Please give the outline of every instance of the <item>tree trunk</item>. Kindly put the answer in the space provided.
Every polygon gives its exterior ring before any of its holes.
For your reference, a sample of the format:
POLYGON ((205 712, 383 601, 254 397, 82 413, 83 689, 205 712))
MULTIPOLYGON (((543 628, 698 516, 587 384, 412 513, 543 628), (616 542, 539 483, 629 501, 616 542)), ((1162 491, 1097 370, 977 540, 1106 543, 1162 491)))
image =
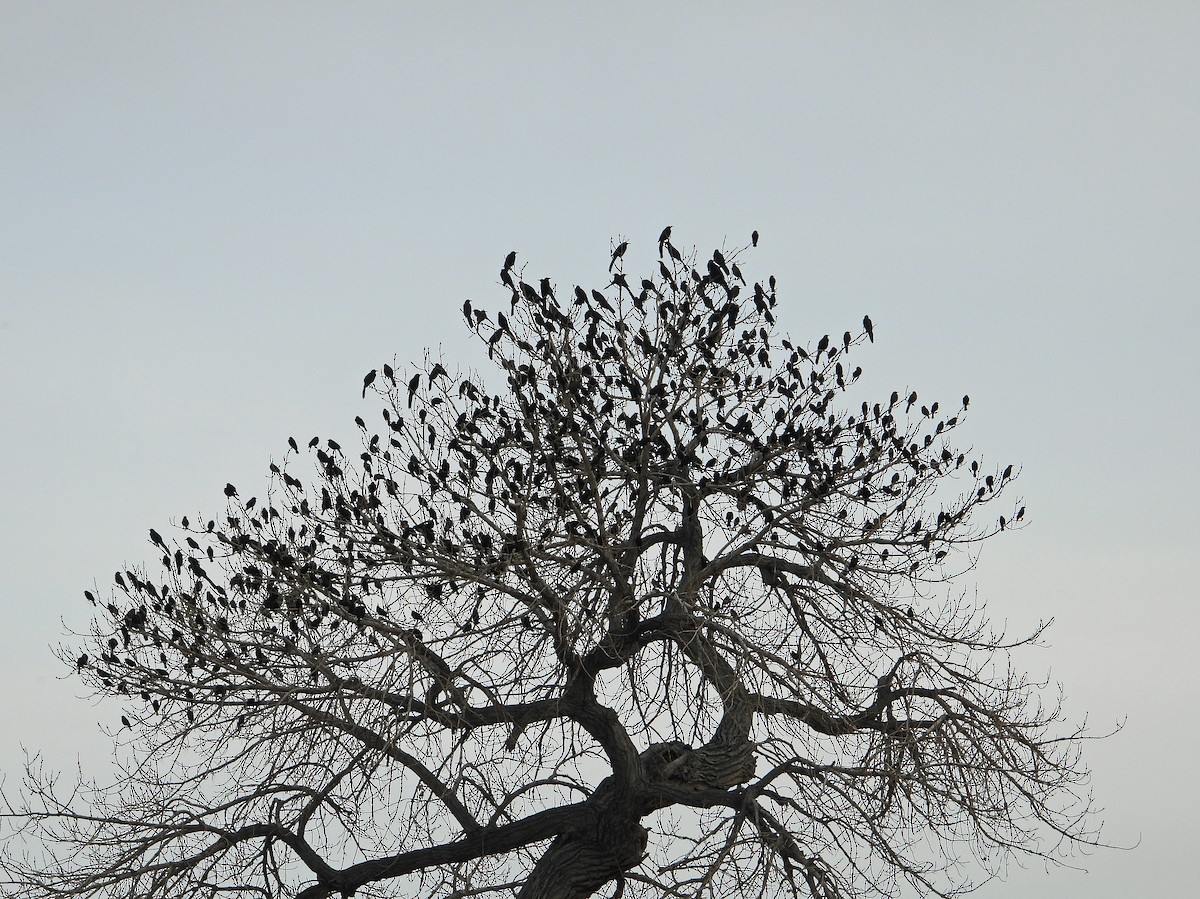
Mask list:
POLYGON ((605 884, 617 879, 641 862, 648 842, 648 832, 633 818, 602 811, 595 816, 591 826, 574 833, 556 838, 536 864, 516 899, 584 899, 591 896, 605 884))

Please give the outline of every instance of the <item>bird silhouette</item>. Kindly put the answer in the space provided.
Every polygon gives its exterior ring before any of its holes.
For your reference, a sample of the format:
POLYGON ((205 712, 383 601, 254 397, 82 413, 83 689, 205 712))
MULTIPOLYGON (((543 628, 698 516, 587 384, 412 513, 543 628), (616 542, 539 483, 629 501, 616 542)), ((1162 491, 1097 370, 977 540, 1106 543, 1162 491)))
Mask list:
POLYGON ((612 254, 609 269, 610 273, 612 271, 617 261, 623 257, 628 247, 628 241, 622 241, 615 249, 612 254))
POLYGON ((420 373, 413 375, 408 384, 408 405, 411 409, 415 394, 419 386, 420 380, 420 373))
POLYGON ((362 397, 365 398, 365 394, 368 388, 374 381, 377 375, 377 371, 372 368, 363 378, 362 397))
POLYGON ((227 483, 224 489, 225 496, 232 498, 238 496, 237 490, 233 484, 227 483))
POLYGON ((752 231, 751 240, 753 247, 757 247, 759 239, 759 234, 756 230, 752 231))
POLYGON ((664 248, 671 236, 672 226, 666 226, 660 234, 658 241, 658 250, 660 258, 663 256, 664 248))
POLYGON ((515 264, 516 258, 516 250, 509 252, 505 259, 503 270, 506 272, 512 269, 515 264))
POLYGON ((863 327, 871 343, 873 343, 874 339, 873 324, 868 314, 863 317, 863 327))

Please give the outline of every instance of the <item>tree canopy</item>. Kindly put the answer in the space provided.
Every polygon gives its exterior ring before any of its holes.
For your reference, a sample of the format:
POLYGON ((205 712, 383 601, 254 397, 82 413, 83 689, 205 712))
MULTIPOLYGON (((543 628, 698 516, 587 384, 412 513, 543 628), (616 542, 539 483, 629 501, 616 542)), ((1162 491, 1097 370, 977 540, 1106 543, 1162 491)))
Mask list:
POLYGON ((794 342, 779 331, 775 278, 752 282, 742 272, 752 245, 700 257, 680 252, 664 230, 656 269, 643 278, 625 274, 627 242, 612 251, 604 289, 566 288, 526 276, 510 252, 499 275, 507 294, 500 309, 462 308, 493 370, 457 374, 442 360, 369 371, 361 386, 384 402, 379 430, 359 418, 360 445, 291 440, 260 498, 227 484, 222 515, 149 532, 161 565, 117 571, 111 594, 86 593, 96 610, 89 634, 62 655, 91 693, 123 703, 121 779, 67 789, 34 765, 19 796, 8 790, 2 866, 11 894, 32 897, 341 897, 514 895, 524 899, 586 897, 603 888, 633 896, 809 896, 821 899, 895 893, 905 883, 944 896, 972 886, 971 857, 990 870, 1014 853, 1047 856, 1097 836, 1079 753, 1083 732, 1067 725, 1056 699, 1013 667, 1010 650, 1039 636, 1006 637, 955 579, 973 567, 979 543, 1024 523, 1012 465, 990 465, 957 440, 970 401, 927 402, 909 387, 868 397, 857 359, 876 338, 870 317, 841 334, 794 342))

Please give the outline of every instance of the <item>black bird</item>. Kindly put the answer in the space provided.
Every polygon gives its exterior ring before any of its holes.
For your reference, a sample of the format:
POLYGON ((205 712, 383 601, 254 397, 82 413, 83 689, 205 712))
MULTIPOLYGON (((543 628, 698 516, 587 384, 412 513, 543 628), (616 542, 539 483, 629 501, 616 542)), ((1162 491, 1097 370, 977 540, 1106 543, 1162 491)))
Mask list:
POLYGON ((373 368, 365 375, 363 381, 362 396, 365 400, 365 394, 368 388, 374 381, 377 375, 377 371, 373 368))
POLYGON ((846 331, 843 336, 843 341, 844 349, 848 351, 852 340, 852 336, 850 332, 846 331))
POLYGON ((408 405, 411 409, 415 394, 419 386, 420 378, 420 374, 418 373, 411 378, 408 384, 408 405))
POLYGON ((757 246, 759 238, 759 233, 754 229, 751 236, 752 246, 755 247, 757 246))
POLYGON ((465 300, 462 308, 464 316, 468 321, 469 324, 472 319, 472 311, 470 299, 465 300))
POLYGON ((391 366, 385 363, 382 368, 383 373, 386 378, 390 381, 394 381, 394 372, 391 366))
POLYGON ((158 545, 163 545, 163 541, 161 535, 154 529, 152 527, 149 531, 149 535, 151 540, 153 544, 158 545))
POLYGON ((429 382, 431 387, 437 376, 446 376, 448 373, 441 363, 435 363, 429 374, 429 382))
POLYGON ((828 348, 830 341, 829 335, 824 335, 817 344, 817 353, 819 354, 824 352, 828 348))
POLYGON ((661 233, 658 240, 658 249, 660 258, 662 257, 665 244, 669 241, 671 234, 672 226, 667 226, 661 233))
POLYGON ((863 327, 871 343, 873 343, 874 339, 873 324, 868 314, 863 317, 863 327))
POLYGON ((617 261, 622 258, 626 251, 628 246, 628 241, 622 241, 615 249, 612 254, 609 270, 611 272, 617 261))
POLYGON ((308 448, 312 448, 316 447, 319 443, 319 437, 315 436, 308 442, 308 448))
POLYGON ((504 264, 503 271, 508 271, 512 269, 515 264, 517 252, 514 250, 507 255, 504 264))
POLYGON ((127 728, 131 727, 130 721, 126 715, 122 715, 120 720, 121 720, 123 726, 127 728))
POLYGON ((77 660, 77 667, 80 669, 84 668, 88 665, 89 657, 87 653, 83 653, 77 660))
POLYGON ((238 496, 235 486, 230 483, 227 483, 224 490, 226 496, 232 498, 238 496))
POLYGON ((905 410, 906 414, 916 402, 918 397, 915 391, 910 394, 907 401, 907 405, 905 410))
POLYGON ((962 406, 964 410, 969 406, 969 402, 970 400, 969 395, 963 395, 962 406))
POLYGON ((298 452, 298 445, 294 438, 295 437, 288 437, 288 443, 292 450, 298 452))

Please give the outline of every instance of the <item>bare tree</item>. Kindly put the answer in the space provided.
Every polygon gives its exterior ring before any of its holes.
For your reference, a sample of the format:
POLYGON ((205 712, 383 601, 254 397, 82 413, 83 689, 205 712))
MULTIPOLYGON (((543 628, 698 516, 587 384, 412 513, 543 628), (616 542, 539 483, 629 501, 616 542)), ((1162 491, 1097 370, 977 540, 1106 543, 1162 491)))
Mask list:
POLYGON ((906 389, 864 402, 856 356, 874 336, 872 324, 802 345, 777 334, 775 280, 749 284, 737 263, 750 247, 698 261, 677 251, 667 230, 660 239, 658 273, 642 281, 625 275, 625 241, 611 255, 608 287, 558 296, 548 279, 528 284, 510 253, 500 274, 512 297, 504 311, 462 310, 499 375, 451 375, 439 360, 402 375, 386 365, 363 380, 385 403, 380 434, 358 419, 363 445, 348 451, 332 439, 291 445, 260 501, 228 485, 226 513, 210 522, 182 520, 171 540, 151 530, 162 570, 117 572, 112 599, 87 593, 97 610, 90 634, 62 655, 92 692, 124 702, 124 774, 113 787, 86 783, 66 792, 33 764, 19 795, 7 800, 4 876, 21 897, 517 896, 523 899, 587 897, 609 884, 615 895, 844 897, 895 893, 906 883, 943 897, 970 887, 972 856, 988 868, 1017 853, 1047 856, 1097 837, 1078 753, 1083 734, 1010 665, 1010 650, 1037 637, 1005 638, 951 582, 973 566, 978 543, 1022 522, 1024 509, 1002 495, 1013 481, 1013 466, 987 466, 954 444, 969 399, 949 410, 906 389))

